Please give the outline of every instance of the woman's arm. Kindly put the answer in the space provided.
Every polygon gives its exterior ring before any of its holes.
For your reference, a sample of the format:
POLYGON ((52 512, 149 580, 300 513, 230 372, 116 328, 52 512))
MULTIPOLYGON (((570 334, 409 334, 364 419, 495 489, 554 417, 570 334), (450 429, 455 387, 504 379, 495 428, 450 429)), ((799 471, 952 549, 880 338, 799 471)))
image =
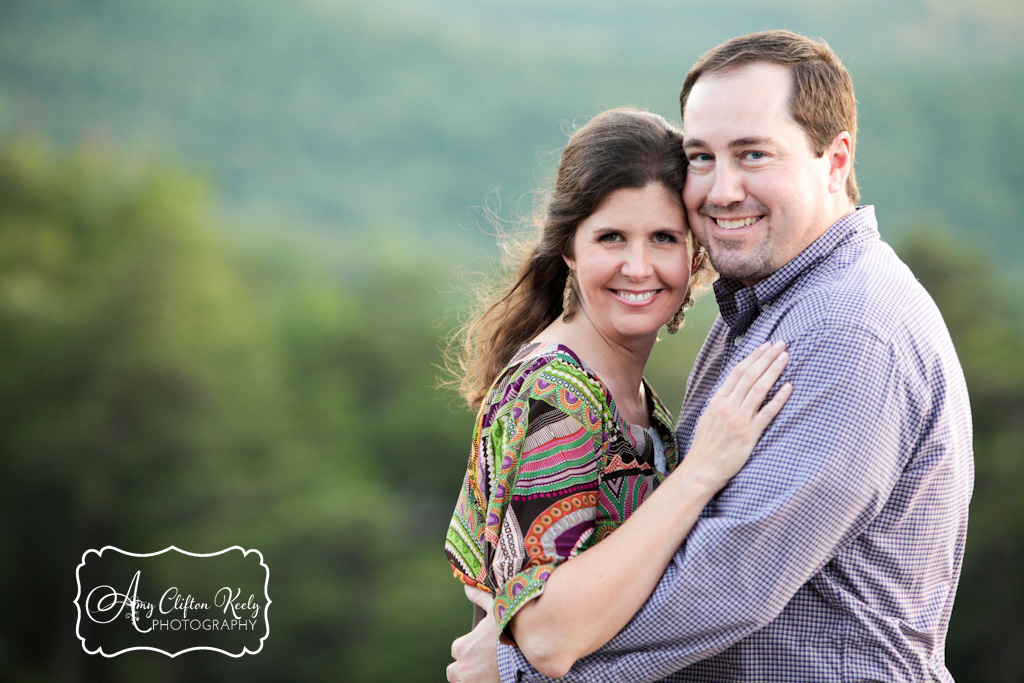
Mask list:
POLYGON ((698 425, 692 446, 680 465, 617 530, 595 546, 558 566, 546 583, 543 594, 522 607, 509 625, 518 647, 539 672, 552 677, 563 676, 577 659, 594 651, 614 636, 647 600, 677 550, 693 526, 705 505, 743 466, 763 432, 791 394, 792 386, 784 385, 762 409, 762 403, 784 368, 788 357, 781 342, 771 347, 763 346, 738 365, 712 399, 698 425))

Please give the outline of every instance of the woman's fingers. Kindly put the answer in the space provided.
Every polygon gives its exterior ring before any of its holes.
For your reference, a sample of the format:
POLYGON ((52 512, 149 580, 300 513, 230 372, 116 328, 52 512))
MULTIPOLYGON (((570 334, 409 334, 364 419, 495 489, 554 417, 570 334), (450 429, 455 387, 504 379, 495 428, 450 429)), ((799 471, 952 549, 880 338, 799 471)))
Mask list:
POLYGON ((786 346, 784 341, 779 341, 769 346, 763 345, 740 363, 731 371, 729 377, 718 392, 724 396, 733 395, 741 402, 746 398, 754 384, 767 372, 784 352, 786 346))
POLYGON ((765 342, 734 367, 716 393, 723 396, 731 393, 736 387, 741 377, 747 369, 751 367, 770 347, 769 343, 765 342))
POLYGON ((768 403, 755 414, 752 424, 761 434, 778 414, 793 392, 793 385, 787 382, 780 388, 768 403))
POLYGON ((759 376, 753 378, 752 382, 741 399, 743 409, 751 413, 757 412, 769 392, 781 376, 789 360, 789 354, 781 350, 776 357, 763 370, 759 376))
POLYGON ((785 383, 766 404, 765 399, 783 374, 789 359, 785 343, 780 341, 773 345, 763 345, 738 364, 709 402, 696 427, 690 450, 687 456, 707 480, 723 486, 743 466, 770 422, 777 416, 794 390, 791 384, 785 383))
POLYGON ((494 598, 491 594, 483 590, 464 584, 464 592, 469 600, 489 613, 493 609, 494 598))

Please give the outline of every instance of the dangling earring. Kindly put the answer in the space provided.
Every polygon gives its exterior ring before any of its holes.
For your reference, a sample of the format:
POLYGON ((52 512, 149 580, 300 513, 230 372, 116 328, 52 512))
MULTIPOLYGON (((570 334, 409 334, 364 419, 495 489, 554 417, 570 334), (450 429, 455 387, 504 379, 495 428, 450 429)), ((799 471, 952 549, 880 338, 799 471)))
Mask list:
POLYGON ((562 301, 563 309, 562 321, 566 323, 570 322, 573 318, 575 314, 575 294, 573 288, 573 270, 570 269, 566 278, 562 301))
POLYGON ((685 311, 693 305, 694 301, 688 292, 686 298, 683 302, 678 310, 673 315, 666 324, 667 330, 671 334, 675 334, 681 327, 684 321, 685 315, 685 311))

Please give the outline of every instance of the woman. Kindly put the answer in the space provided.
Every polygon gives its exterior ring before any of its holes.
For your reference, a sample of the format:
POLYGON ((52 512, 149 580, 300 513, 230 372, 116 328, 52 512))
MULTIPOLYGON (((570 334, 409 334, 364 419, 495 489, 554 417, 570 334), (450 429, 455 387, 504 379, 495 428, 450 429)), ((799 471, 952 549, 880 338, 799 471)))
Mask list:
MULTIPOLYGON (((479 407, 469 467, 447 536, 446 551, 455 575, 467 585, 492 593, 495 625, 505 642, 514 642, 537 669, 550 676, 562 676, 576 659, 595 650, 615 634, 645 601, 706 503, 744 464, 758 438, 792 392, 787 384, 761 407, 788 359, 781 346, 760 349, 739 365, 707 408, 685 459, 678 459, 672 420, 642 375, 661 326, 677 331, 693 288, 709 280, 712 273, 687 226, 681 199, 684 169, 681 134, 660 116, 627 108, 601 113, 576 132, 563 152, 539 238, 500 297, 466 328, 463 390, 471 405, 479 407)), ((458 680, 458 672, 449 667, 449 680, 458 680)))

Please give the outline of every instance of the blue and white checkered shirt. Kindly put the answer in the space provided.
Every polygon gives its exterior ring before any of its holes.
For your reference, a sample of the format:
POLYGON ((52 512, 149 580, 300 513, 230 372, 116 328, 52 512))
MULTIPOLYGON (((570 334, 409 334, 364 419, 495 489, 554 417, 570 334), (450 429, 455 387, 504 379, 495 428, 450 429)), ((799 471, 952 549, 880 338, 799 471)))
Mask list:
MULTIPOLYGON (((706 509, 645 606, 605 647, 575 664, 565 681, 782 681, 952 681, 944 662, 944 642, 962 561, 973 475, 971 418, 965 381, 947 330, 933 301, 878 233, 873 207, 862 207, 841 220, 790 263, 752 287, 722 278, 715 287, 721 313, 703 346, 690 377, 677 431, 684 451, 707 401, 734 365, 765 341, 786 340, 791 358, 780 382, 791 381, 795 392, 759 442, 749 463, 706 509)), ((514 648, 501 646, 498 659, 503 681, 545 681, 514 648)))

